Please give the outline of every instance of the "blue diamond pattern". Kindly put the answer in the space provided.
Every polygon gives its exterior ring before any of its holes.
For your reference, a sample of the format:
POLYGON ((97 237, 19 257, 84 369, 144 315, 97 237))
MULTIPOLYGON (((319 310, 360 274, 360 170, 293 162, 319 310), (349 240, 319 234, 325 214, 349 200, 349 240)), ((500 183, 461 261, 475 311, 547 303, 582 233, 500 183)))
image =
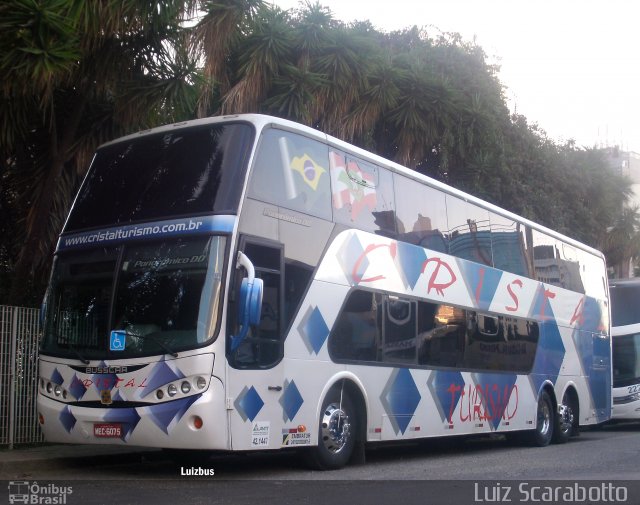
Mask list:
POLYGON ((324 344, 329 334, 329 329, 320 311, 317 307, 309 307, 302 320, 298 328, 300 334, 310 354, 315 352, 316 356, 324 344))
POLYGON ((54 384, 61 385, 63 384, 64 380, 63 376, 60 373, 56 368, 52 374, 50 381, 54 383, 54 384))
POLYGON ((517 379, 517 374, 503 374, 480 373, 471 375, 477 387, 481 388, 482 394, 483 404, 485 420, 489 423, 493 430, 497 429, 503 419, 507 419, 510 414, 508 407, 511 394, 513 394, 513 388, 517 379))
POLYGON ((115 423, 122 423, 122 440, 126 442, 140 421, 141 417, 135 408, 125 408, 123 409, 109 409, 104 417, 104 422, 115 423))
POLYGON ((105 390, 111 390, 116 384, 118 379, 117 375, 113 374, 93 374, 91 378, 93 385, 98 392, 105 390))
POLYGON ((69 406, 65 406, 63 410, 62 410, 60 414, 59 419, 61 423, 64 427, 66 431, 70 433, 74 427, 77 421, 74 415, 72 414, 69 406))
POLYGON ((264 405, 263 401, 253 386, 250 389, 245 386, 233 404, 244 421, 248 420, 253 421, 264 405))
POLYGON ((179 369, 177 373, 164 361, 159 361, 154 367, 150 375, 148 384, 146 386, 145 392, 140 396, 143 398, 152 393, 159 387, 171 382, 184 378, 184 376, 179 369))
POLYGON ((545 380, 550 380, 555 386, 566 351, 561 337, 559 328, 554 320, 548 320, 540 325, 540 336, 537 350, 532 372, 529 377, 536 396, 545 380))
POLYGON ((404 242, 397 242, 397 256, 396 263, 400 273, 403 277, 405 286, 414 289, 416 284, 421 276, 424 263, 428 258, 424 249, 404 242))
POLYGON ((451 423, 453 414, 460 400, 462 391, 465 386, 465 381, 460 371, 434 371, 429 378, 427 385, 432 394, 439 412, 442 421, 451 423))
POLYGON ((289 382, 290 381, 285 380, 284 391, 279 401, 279 402, 283 409, 283 422, 292 421, 302 405, 304 401, 294 381, 289 382))
POLYGON ((81 380, 80 380, 75 373, 68 390, 71 395, 78 400, 82 398, 86 392, 87 389, 81 380))
POLYGON ((596 416, 599 422, 609 419, 611 406, 608 400, 611 388, 610 349, 610 340, 600 336, 598 331, 602 317, 602 308, 594 298, 586 298, 584 302, 582 325, 574 330, 572 337, 581 361, 583 371, 589 383, 589 388, 596 411, 596 416))
POLYGON ((421 396, 409 369, 395 369, 392 373, 380 397, 383 406, 391 422, 396 435, 400 433, 404 434, 413 415, 420 401, 421 396))
POLYGON ((364 250, 360 242, 354 232, 344 244, 339 251, 340 263, 344 273, 349 283, 353 284, 355 283, 354 274, 361 279, 369 265, 369 261, 366 257, 362 258, 364 250), (358 270, 354 272, 353 269, 360 259, 358 270))
POLYGON ((472 262, 463 260, 457 261, 459 267, 463 273, 463 277, 469 294, 471 299, 475 301, 476 307, 484 311, 488 310, 490 306, 495 294, 502 276, 502 271, 472 262))
POLYGON ((150 417, 158 427, 162 429, 167 434, 169 433, 170 427, 173 422, 178 422, 191 406, 202 395, 197 395, 165 403, 158 404, 148 407, 150 417))

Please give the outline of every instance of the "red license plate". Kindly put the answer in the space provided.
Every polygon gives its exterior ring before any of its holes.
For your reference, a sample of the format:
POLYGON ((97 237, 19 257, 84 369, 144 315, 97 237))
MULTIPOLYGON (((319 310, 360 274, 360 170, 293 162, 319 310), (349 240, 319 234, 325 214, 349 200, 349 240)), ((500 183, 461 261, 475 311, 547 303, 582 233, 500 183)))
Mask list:
POLYGON ((122 425, 119 423, 98 423, 94 425, 94 436, 102 438, 120 438, 122 435, 122 425))

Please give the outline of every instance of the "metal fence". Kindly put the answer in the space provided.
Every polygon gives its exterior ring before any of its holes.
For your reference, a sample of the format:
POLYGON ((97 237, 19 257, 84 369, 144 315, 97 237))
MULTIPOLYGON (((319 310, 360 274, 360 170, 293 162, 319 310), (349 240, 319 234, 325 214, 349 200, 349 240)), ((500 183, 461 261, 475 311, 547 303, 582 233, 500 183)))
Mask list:
POLYGON ((10 449, 16 444, 35 443, 42 442, 43 438, 37 419, 36 399, 38 374, 38 347, 40 332, 39 309, 5 306, 0 305, 0 445, 8 445, 10 449))

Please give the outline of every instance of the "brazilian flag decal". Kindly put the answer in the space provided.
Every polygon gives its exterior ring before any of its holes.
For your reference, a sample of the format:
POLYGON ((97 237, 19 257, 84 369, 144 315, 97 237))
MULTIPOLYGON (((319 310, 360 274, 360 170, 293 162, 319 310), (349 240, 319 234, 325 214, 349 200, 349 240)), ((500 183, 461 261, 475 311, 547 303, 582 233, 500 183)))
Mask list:
POLYGON ((316 192, 318 185, 321 175, 327 171, 316 163, 306 154, 305 154, 300 157, 294 157, 290 164, 291 169, 301 174, 304 181, 316 192))

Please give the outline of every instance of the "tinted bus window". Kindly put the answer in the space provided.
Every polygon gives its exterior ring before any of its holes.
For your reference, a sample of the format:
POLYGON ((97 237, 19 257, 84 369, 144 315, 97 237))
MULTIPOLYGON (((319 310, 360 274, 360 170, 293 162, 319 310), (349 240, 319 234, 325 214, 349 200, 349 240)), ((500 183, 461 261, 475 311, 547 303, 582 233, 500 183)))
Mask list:
POLYGON ((330 157, 332 196, 335 221, 348 226, 392 236, 396 234, 396 222, 393 194, 393 187, 392 176, 388 171, 369 163, 338 151, 330 150, 330 157))
POLYGON ((627 287, 623 286, 618 286, 612 285, 610 289, 611 303, 612 326, 625 326, 640 323, 640 285, 627 287))
POLYGON ((140 137, 106 146, 98 151, 88 175, 78 195, 65 229, 67 231, 178 216, 219 213, 236 214, 243 185, 236 182, 243 179, 253 136, 253 128, 244 124, 226 124, 180 130, 140 137))
POLYGON ((397 174, 394 178, 394 187, 395 191, 398 229, 398 239, 433 250, 447 253, 448 251, 445 235, 447 228, 447 217, 444 193, 397 174))
POLYGON ((449 250, 451 255, 486 265, 492 265, 492 259, 489 215, 488 211, 455 197, 447 195, 446 199, 449 234, 449 250))
POLYGON ((331 199, 328 166, 328 146, 303 136, 276 129, 270 129, 263 134, 257 154, 249 190, 252 197, 262 201, 329 220, 331 219, 331 199))
POLYGON ((612 346, 613 358, 613 375, 614 387, 622 387, 628 385, 637 384, 640 376, 640 334, 636 333, 635 334, 620 336, 613 338, 612 346))
POLYGON ((528 277, 532 275, 532 271, 529 250, 526 237, 526 226, 522 225, 502 216, 492 213, 490 215, 491 235, 491 239, 493 259, 493 266, 498 269, 528 277))

